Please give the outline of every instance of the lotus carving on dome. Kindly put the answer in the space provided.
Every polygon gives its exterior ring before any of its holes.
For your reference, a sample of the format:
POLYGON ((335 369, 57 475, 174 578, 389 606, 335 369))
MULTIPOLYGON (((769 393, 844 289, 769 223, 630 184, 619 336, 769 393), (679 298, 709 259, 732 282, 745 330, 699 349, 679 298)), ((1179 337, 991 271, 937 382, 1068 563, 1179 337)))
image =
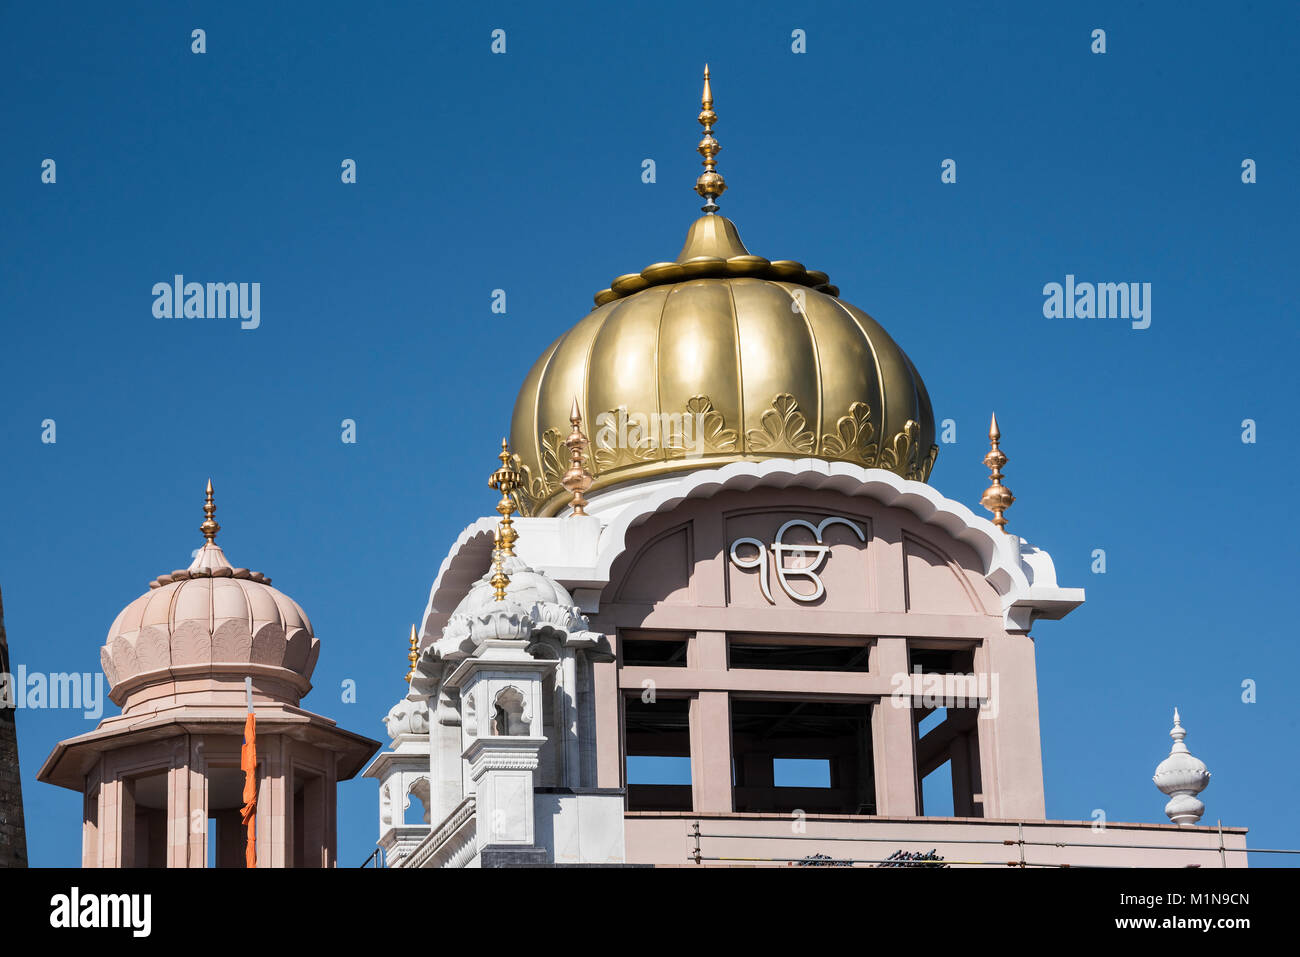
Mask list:
POLYGON ((488 640, 506 641, 526 641, 531 634, 533 627, 533 622, 529 616, 520 606, 504 601, 502 610, 486 614, 475 616, 471 622, 471 634, 475 645, 480 646, 488 640))
POLYGON ((408 696, 400 701, 391 708, 384 720, 389 738, 395 738, 400 734, 427 734, 429 730, 429 708, 422 698, 408 696))
POLYGON ((587 627, 588 622, 576 606, 568 606, 546 602, 534 603, 530 615, 538 626, 544 627, 548 626, 565 633, 587 627))

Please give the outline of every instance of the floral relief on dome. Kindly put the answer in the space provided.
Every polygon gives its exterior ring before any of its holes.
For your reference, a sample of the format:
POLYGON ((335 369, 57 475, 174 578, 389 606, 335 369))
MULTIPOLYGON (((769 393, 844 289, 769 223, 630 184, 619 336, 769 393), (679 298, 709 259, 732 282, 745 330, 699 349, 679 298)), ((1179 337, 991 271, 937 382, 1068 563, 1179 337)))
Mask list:
MULTIPOLYGON (((912 419, 880 448, 870 404, 860 401, 851 402, 847 414, 837 418, 833 431, 817 435, 792 393, 779 393, 760 417, 760 427, 746 431, 743 442, 738 431, 731 428, 706 394, 689 398, 683 412, 650 417, 629 413, 624 405, 597 416, 598 427, 591 442, 594 452, 589 463, 593 476, 663 460, 678 461, 713 455, 757 454, 768 455, 813 455, 891 471, 911 480, 926 481, 937 459, 938 447, 934 444, 923 455, 919 442, 921 425, 912 419)), ((551 497, 562 491, 562 464, 566 457, 562 431, 551 427, 541 435, 541 475, 535 475, 519 454, 514 454, 514 464, 521 474, 521 486, 511 494, 522 516, 536 516, 551 497)))
POLYGON ((620 406, 603 413, 597 417, 597 428, 592 443, 594 450, 594 463, 593 476, 603 472, 652 461, 659 457, 660 437, 653 421, 647 416, 629 413, 626 406, 620 406))
POLYGON ((533 476, 530 466, 523 462, 521 456, 517 453, 513 455, 514 465, 521 474, 520 486, 510 493, 521 516, 534 517, 538 506, 554 493, 555 489, 548 485, 544 477, 533 476))
POLYGON ((910 480, 923 481, 927 478, 937 457, 938 451, 937 445, 931 447, 924 458, 921 457, 918 441, 920 430, 919 424, 913 420, 908 420, 904 427, 881 453, 879 467, 892 471, 910 480))
POLYGON ((687 400, 685 412, 677 422, 670 421, 667 426, 667 436, 665 446, 668 458, 681 458, 708 454, 733 453, 739 450, 739 435, 736 430, 726 428, 725 416, 715 409, 711 399, 704 395, 696 395, 687 400))
POLYGON ((564 450, 563 436, 559 430, 552 428, 545 431, 541 438, 541 476, 534 475, 530 466, 523 462, 521 455, 515 453, 512 457, 514 466, 520 473, 520 486, 510 494, 522 516, 533 516, 538 505, 562 488, 561 481, 567 456, 564 450))
POLYGON ((792 393, 779 393, 774 397, 772 405, 760 415, 761 428, 751 429, 745 434, 750 453, 779 454, 784 453, 806 455, 812 454, 816 446, 816 434, 807 428, 807 420, 792 393))
POLYGON ((848 414, 837 419, 834 433, 824 434, 821 440, 822 454, 827 457, 854 461, 866 467, 877 467, 879 446, 874 440, 875 426, 870 422, 871 414, 870 406, 866 402, 857 401, 850 404, 848 414))

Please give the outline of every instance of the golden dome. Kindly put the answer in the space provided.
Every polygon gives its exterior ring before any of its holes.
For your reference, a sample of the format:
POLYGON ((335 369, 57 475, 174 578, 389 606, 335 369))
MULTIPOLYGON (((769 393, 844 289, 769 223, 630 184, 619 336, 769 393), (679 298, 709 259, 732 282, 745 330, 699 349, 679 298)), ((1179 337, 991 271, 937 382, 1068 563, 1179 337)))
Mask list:
MULTIPOLYGON (((886 469, 906 478, 926 481, 937 457, 932 407, 923 382, 909 358, 873 318, 842 300, 826 275, 789 260, 769 261, 746 250, 732 221, 714 213, 721 188, 705 189, 706 214, 693 224, 677 261, 655 263, 636 273, 619 276, 595 297, 595 309, 542 353, 524 382, 512 413, 511 441, 522 480, 516 496, 525 515, 555 515, 571 498, 561 482, 571 458, 565 444, 575 399, 591 444, 587 459, 594 493, 622 483, 673 473, 770 458, 818 458, 886 469)), ((709 124, 717 121, 706 85, 707 132, 706 173, 712 171, 718 149, 709 124)))

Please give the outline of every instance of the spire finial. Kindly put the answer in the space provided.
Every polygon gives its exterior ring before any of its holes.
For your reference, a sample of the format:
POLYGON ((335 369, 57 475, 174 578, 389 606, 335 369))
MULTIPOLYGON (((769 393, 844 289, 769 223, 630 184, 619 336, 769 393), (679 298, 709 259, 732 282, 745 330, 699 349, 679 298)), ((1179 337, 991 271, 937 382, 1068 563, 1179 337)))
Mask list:
POLYGON ((214 518, 216 508, 214 501, 213 485, 209 477, 206 488, 206 500, 203 510, 205 515, 205 519, 200 528, 207 544, 214 544, 215 538, 221 527, 214 518))
POLYGON ((521 478, 520 473, 509 450, 507 440, 503 437, 499 457, 502 464, 489 478, 489 486, 501 492, 502 498, 495 508, 502 517, 494 536, 495 546, 493 556, 493 575, 490 580, 494 590, 495 600, 505 600, 505 590, 509 580, 504 568, 504 558, 514 556, 513 546, 518 536, 511 517, 516 508, 513 492, 519 487, 521 478))
POLYGON ((1006 534, 1007 521, 1004 516, 1004 511, 1014 503, 1015 497, 1007 487, 1002 484, 1003 474, 1001 470, 1008 460, 1006 455, 1001 451, 999 444, 1001 436, 995 413, 991 417, 989 436, 991 448, 982 461, 991 471, 990 477, 991 483, 984 493, 980 501, 983 506, 994 514, 993 523, 1006 534))
POLYGON ((726 189, 725 179, 716 171, 716 157, 721 148, 714 137, 712 125, 718 120, 714 111, 709 68, 706 63, 704 70, 704 78, 702 100, 702 110, 698 117, 698 121, 704 128, 704 135, 697 149, 704 159, 705 172, 698 177, 695 190, 707 202, 701 209, 707 214, 711 215, 719 210, 716 200, 726 189))
POLYGON ((410 664, 410 667, 403 680, 409 684, 414 676, 419 655, 419 640, 416 627, 413 623, 410 628, 409 647, 407 658, 410 664))
POLYGON ((1168 732, 1175 743, 1172 748, 1172 752, 1187 751, 1184 741, 1187 732, 1181 725, 1178 709, 1175 706, 1174 713, 1174 727, 1168 732))
POLYGON ((561 482, 564 488, 572 494, 570 505, 572 509, 571 515, 586 515, 585 508, 588 503, 583 495, 593 484, 593 476, 585 469, 584 452, 590 441, 581 430, 582 420, 577 398, 574 397, 570 418, 572 429, 570 434, 565 440, 565 445, 569 448, 571 456, 570 466, 564 475, 561 482))

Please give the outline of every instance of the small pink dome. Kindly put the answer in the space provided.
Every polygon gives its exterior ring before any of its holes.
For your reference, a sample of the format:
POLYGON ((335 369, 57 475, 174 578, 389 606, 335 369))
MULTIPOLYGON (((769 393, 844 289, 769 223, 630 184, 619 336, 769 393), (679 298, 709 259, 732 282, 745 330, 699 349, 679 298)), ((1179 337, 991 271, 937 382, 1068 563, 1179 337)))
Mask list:
POLYGON ((112 695, 129 682, 132 689, 174 679, 176 675, 237 677, 254 672, 270 676, 277 669, 286 669, 290 685, 307 686, 320 650, 309 620, 297 603, 271 586, 269 577, 230 565, 219 546, 206 542, 189 568, 162 576, 151 584, 150 591, 130 603, 115 619, 100 655, 112 695))

